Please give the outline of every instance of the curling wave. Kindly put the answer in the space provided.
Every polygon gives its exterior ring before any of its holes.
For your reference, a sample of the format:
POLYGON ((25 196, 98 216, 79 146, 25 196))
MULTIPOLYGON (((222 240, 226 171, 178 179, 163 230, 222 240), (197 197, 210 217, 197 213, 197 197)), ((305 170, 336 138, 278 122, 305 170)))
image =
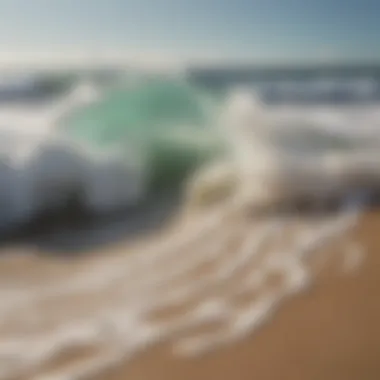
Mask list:
POLYGON ((208 127, 211 110, 205 110, 206 104, 202 102, 202 97, 182 83, 160 81, 139 85, 135 88, 119 90, 105 94, 101 94, 87 86, 78 86, 72 93, 41 112, 33 125, 26 123, 15 128, 1 128, 2 155, 1 192, 0 200, 3 204, 0 225, 2 229, 12 228, 29 220, 41 212, 64 207, 72 197, 77 198, 84 209, 94 213, 112 212, 127 206, 140 204, 149 193, 179 185, 186 175, 219 148, 220 143, 208 127))
MULTIPOLYGON (((317 201, 344 196, 353 190, 375 189, 380 182, 380 139, 375 129, 366 129, 367 133, 358 133, 358 128, 339 128, 348 111, 335 108, 335 115, 328 110, 319 109, 314 115, 293 107, 287 114, 283 108, 264 107, 252 92, 239 89, 233 91, 223 100, 213 98, 180 81, 163 80, 140 83, 133 87, 102 95, 87 86, 78 87, 73 93, 44 111, 40 121, 40 127, 1 128, 1 197, 2 209, 0 227, 4 229, 20 224, 48 209, 63 207, 71 197, 77 197, 84 208, 96 213, 110 212, 143 202, 149 193, 190 182, 186 190, 189 204, 196 204, 208 194, 217 194, 221 188, 254 208, 264 209, 296 201, 301 198, 317 201), (321 120, 324 111, 328 116, 321 120)), ((355 126, 380 120, 377 109, 357 109, 355 126)))

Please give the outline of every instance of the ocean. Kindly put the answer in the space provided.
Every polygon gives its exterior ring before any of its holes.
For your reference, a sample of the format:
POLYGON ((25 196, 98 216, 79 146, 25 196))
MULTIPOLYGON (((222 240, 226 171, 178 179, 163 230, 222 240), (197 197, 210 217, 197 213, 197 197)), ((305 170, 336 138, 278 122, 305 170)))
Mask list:
POLYGON ((181 74, 165 77, 108 71, 106 76, 91 71, 51 76, 36 74, 0 85, 1 168, 0 173, 0 226, 4 242, 4 254, 0 262, 0 379, 92 379, 117 365, 162 342, 170 342, 174 355, 193 357, 242 339, 270 320, 286 299, 310 288, 321 267, 330 260, 325 248, 334 243, 341 255, 341 270, 347 273, 357 269, 364 257, 361 243, 351 239, 350 234, 370 201, 375 197, 380 180, 380 67, 363 67, 190 69, 181 74))

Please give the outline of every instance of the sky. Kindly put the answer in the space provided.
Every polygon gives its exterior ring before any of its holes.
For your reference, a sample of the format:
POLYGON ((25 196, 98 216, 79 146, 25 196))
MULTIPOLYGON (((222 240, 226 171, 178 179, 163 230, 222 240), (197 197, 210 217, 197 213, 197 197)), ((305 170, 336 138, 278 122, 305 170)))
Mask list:
POLYGON ((0 0, 0 60, 12 56, 33 55, 82 55, 99 54, 124 57, 141 57, 146 59, 187 61, 228 60, 256 62, 298 62, 363 61, 380 60, 380 0, 0 0))

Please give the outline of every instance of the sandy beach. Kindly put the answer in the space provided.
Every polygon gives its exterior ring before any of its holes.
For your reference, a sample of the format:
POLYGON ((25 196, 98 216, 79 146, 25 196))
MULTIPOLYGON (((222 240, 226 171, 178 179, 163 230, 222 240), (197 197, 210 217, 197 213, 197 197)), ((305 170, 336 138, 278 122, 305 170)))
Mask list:
POLYGON ((172 357, 165 346, 156 347, 130 363, 106 374, 98 379, 120 380, 125 379, 218 379, 228 380, 236 378, 243 379, 296 379, 335 380, 378 379, 380 375, 380 364, 378 360, 380 349, 380 330, 378 323, 380 316, 380 304, 377 299, 380 282, 379 271, 380 265, 378 232, 380 228, 380 216, 378 212, 369 212, 362 220, 355 233, 367 248, 367 256, 361 268, 351 276, 341 276, 334 270, 326 270, 311 290, 286 302, 273 320, 257 332, 243 341, 200 358, 181 360, 172 357))
POLYGON ((378 379, 380 375, 380 364, 378 360, 380 349, 380 328, 378 324, 380 317, 380 303, 378 299, 380 259, 378 255, 379 244, 380 216, 378 211, 371 211, 364 216, 355 234, 366 247, 366 258, 360 269, 348 276, 343 276, 330 268, 323 273, 311 290, 286 302, 272 320, 258 331, 242 341, 195 359, 179 359, 172 356, 167 346, 161 345, 149 350, 131 362, 95 378, 100 380, 145 379, 210 379, 229 380, 237 378, 249 380, 253 378, 262 379, 290 379, 337 380, 378 379))
MULTIPOLYGON (((130 380, 210 379, 230 380, 238 377, 243 380, 258 379, 292 379, 335 380, 378 379, 380 375, 380 364, 378 360, 380 349, 380 330, 378 323, 380 316, 380 304, 377 299, 380 282, 380 259, 377 252, 379 247, 380 215, 376 209, 362 215, 358 224, 344 239, 353 239, 362 245, 365 251, 365 257, 360 267, 349 273, 343 273, 341 266, 333 254, 310 288, 286 300, 268 321, 261 327, 242 339, 198 356, 185 358, 174 355, 170 339, 162 343, 154 343, 130 359, 119 362, 93 374, 90 378, 96 380, 130 380)), ((14 248, 15 253, 8 248, 0 266, 2 290, 18 281, 20 287, 57 283, 68 276, 84 273, 93 265, 102 261, 102 257, 65 258, 46 255, 40 256, 37 249, 14 248)), ((64 315, 79 316, 85 311, 97 310, 101 301, 107 308, 106 293, 93 291, 91 296, 81 297, 80 293, 75 296, 53 298, 38 304, 37 314, 47 317, 34 324, 30 320, 32 309, 28 311, 28 318, 19 315, 16 307, 13 316, 3 317, 0 330, 2 343, 16 331, 27 339, 32 330, 42 332, 64 315)), ((97 345, 93 343, 57 351, 40 366, 18 376, 0 378, 27 380, 47 379, 57 379, 61 368, 71 366, 97 354, 97 345)), ((328 250, 340 250, 339 245, 333 244, 328 250)), ((164 318, 176 312, 169 308, 164 318)))

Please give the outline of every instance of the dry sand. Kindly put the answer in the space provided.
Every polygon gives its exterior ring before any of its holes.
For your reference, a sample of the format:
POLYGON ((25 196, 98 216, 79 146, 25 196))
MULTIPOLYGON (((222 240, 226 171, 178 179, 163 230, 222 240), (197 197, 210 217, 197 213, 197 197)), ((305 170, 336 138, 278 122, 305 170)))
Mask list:
MULTIPOLYGON (((243 341, 193 359, 174 358, 167 344, 161 344, 150 348, 127 363, 95 377, 92 380, 169 380, 188 379, 249 380, 253 379, 266 380, 280 379, 285 380, 378 380, 380 376, 380 299, 380 257, 378 253, 380 246, 380 215, 378 211, 370 211, 365 214, 352 234, 366 249, 366 257, 361 267, 353 274, 343 275, 331 267, 324 270, 312 288, 305 293, 300 294, 285 302, 272 320, 243 341)), ((0 267, 2 279, 26 276, 40 282, 43 276, 59 278, 74 267, 85 268, 87 258, 79 259, 80 263, 73 264, 68 260, 24 255, 4 258, 0 267)), ((71 360, 80 358, 85 352, 76 352, 71 360)))

